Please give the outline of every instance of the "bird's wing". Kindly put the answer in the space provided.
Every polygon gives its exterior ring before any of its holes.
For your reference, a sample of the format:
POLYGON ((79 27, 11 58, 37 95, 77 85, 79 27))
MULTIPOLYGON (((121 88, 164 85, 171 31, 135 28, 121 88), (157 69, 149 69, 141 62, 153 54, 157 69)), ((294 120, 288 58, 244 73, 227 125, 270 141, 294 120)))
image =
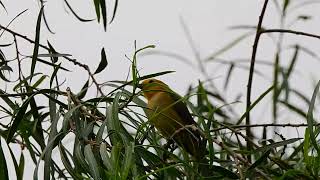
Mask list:
POLYGON ((186 124, 187 125, 196 124, 196 123, 192 117, 185 103, 183 102, 181 97, 177 94, 172 91, 170 94, 174 102, 173 108, 177 113, 184 121, 186 124))

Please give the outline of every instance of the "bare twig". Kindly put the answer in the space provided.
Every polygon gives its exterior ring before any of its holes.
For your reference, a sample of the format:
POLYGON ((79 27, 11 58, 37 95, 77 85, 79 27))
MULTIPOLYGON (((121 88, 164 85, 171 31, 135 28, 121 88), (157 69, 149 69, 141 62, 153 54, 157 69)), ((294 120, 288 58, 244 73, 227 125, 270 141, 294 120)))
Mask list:
MULTIPOLYGON (((233 125, 221 127, 212 129, 211 131, 210 129, 211 132, 218 131, 225 129, 233 128, 236 129, 241 128, 245 128, 262 127, 306 127, 309 125, 305 123, 297 124, 290 124, 292 123, 280 124, 268 123, 266 124, 258 124, 242 125, 233 125)), ((320 123, 316 124, 312 125, 314 126, 320 126, 320 123)))
MULTIPOLYGON (((246 107, 246 111, 248 111, 251 105, 251 94, 253 78, 255 61, 256 57, 257 50, 260 37, 261 33, 263 19, 266 9, 268 2, 268 0, 265 0, 261 13, 259 17, 259 22, 258 22, 256 34, 253 46, 252 56, 251 59, 249 75, 248 80, 247 88, 246 107)), ((248 112, 246 116, 246 125, 250 125, 250 112, 248 112)), ((252 138, 252 134, 250 128, 246 128, 246 131, 247 137, 252 138)), ((248 151, 250 151, 252 147, 252 146, 247 140, 247 145, 248 151)), ((250 163, 251 161, 251 155, 248 155, 248 159, 250 163)))
POLYGON ((18 76, 19 82, 22 82, 21 76, 23 76, 22 73, 21 69, 21 65, 20 52, 19 52, 17 40, 15 35, 13 35, 14 41, 16 52, 16 57, 18 64, 18 74, 19 72, 18 76))
MULTIPOLYGON (((225 146, 223 142, 221 142, 218 140, 214 138, 213 137, 213 142, 220 146, 220 147, 228 152, 235 160, 239 160, 240 161, 243 163, 248 166, 252 166, 250 165, 252 164, 245 159, 230 149, 228 148, 230 147, 225 146)), ((270 179, 269 176, 259 169, 257 168, 255 168, 255 171, 265 178, 269 180, 270 179)))
POLYGON ((88 111, 86 107, 83 105, 82 104, 82 102, 71 92, 70 88, 67 88, 66 93, 67 91, 68 96, 70 99, 76 106, 81 105, 82 105, 80 108, 80 109, 83 114, 88 116, 92 118, 93 119, 95 120, 93 121, 101 121, 105 119, 105 117, 101 117, 94 115, 88 111))
POLYGON ((260 31, 260 34, 267 33, 287 33, 291 34, 300 35, 304 36, 311 37, 315 38, 320 39, 320 35, 317 35, 313 34, 300 31, 297 31, 285 29, 266 29, 268 30, 264 30, 260 31))
MULTIPOLYGON (((89 66, 85 64, 83 64, 79 62, 75 59, 73 59, 67 56, 61 56, 70 62, 81 67, 87 71, 93 82, 96 86, 97 90, 104 96, 104 94, 101 89, 100 86, 94 77, 91 71, 90 70, 89 66)), ((2 29, 6 31, 14 36, 19 37, 29 42, 30 43, 35 44, 35 41, 34 41, 26 36, 20 34, 12 30, 1 25, 0 24, 0 29, 2 29)), ((39 46, 44 49, 49 50, 50 50, 50 48, 44 45, 39 43, 39 46)))

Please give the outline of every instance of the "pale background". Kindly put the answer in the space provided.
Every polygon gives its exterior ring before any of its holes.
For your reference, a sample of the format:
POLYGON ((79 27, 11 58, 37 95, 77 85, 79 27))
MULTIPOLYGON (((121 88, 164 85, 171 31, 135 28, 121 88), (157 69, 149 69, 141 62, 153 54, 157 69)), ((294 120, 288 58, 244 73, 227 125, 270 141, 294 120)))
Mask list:
MULTIPOLYGON (((256 25, 263 1, 251 0, 236 1, 232 0, 203 0, 199 1, 191 0, 163 0, 159 1, 151 0, 120 0, 115 20, 104 33, 103 26, 95 21, 84 23, 79 21, 71 14, 62 0, 51 0, 46 3, 45 12, 50 26, 55 33, 51 35, 42 23, 41 41, 44 45, 48 39, 58 52, 71 54, 80 62, 88 64, 93 72, 100 62, 100 49, 105 47, 109 64, 106 70, 99 74, 96 78, 101 82, 112 80, 125 80, 131 63, 126 59, 125 55, 131 57, 134 51, 134 41, 137 41, 138 48, 151 44, 156 45, 156 50, 174 52, 190 59, 197 64, 182 27, 181 18, 186 23, 201 57, 205 58, 219 49, 240 35, 246 32, 246 30, 228 30, 228 27, 239 25, 256 25)), ((138 57, 138 66, 141 75, 169 70, 175 70, 173 74, 163 76, 159 79, 163 80, 183 96, 190 84, 195 85, 199 79, 204 80, 202 74, 194 67, 169 57, 151 55, 138 57)), ((6 14, 1 8, 0 15, 0 25, 6 25, 21 11, 28 9, 28 11, 12 23, 9 28, 34 40, 36 18, 40 8, 37 0, 2 0, 10 13, 6 14)), ((319 62, 310 56, 301 53, 297 65, 296 74, 292 77, 291 81, 298 89, 302 90, 311 97, 313 86, 312 77, 315 81, 319 79, 319 62)), ((233 105, 239 114, 245 112, 245 95, 248 76, 248 71, 236 69, 230 83, 229 91, 225 92, 228 101, 233 102, 235 97, 240 93, 244 95, 239 99, 243 102, 233 105)), ((311 21, 297 23, 292 29, 311 33, 320 34, 320 19, 319 6, 315 4, 296 11, 288 15, 288 22, 292 21, 300 14, 314 15, 311 21)), ((68 62, 62 62, 64 66, 69 68, 74 72, 63 74, 67 80, 65 87, 69 87, 76 92, 80 90, 88 77, 86 72, 68 62)), ((252 101, 272 85, 272 70, 269 66, 257 65, 257 69, 265 74, 265 78, 255 76, 254 80, 252 101)), ((225 59, 250 58, 252 49, 253 35, 230 51, 218 57, 225 59)), ((257 58, 268 61, 273 63, 276 45, 266 36, 261 38, 257 58)), ((92 1, 68 0, 81 17, 89 19, 96 17, 92 1)), ((223 66, 213 63, 207 63, 206 67, 210 77, 214 78, 214 82, 221 90, 225 79, 227 66, 223 66)), ((252 113, 253 123, 263 123, 270 122, 270 113, 271 97, 252 113)), ((316 52, 320 52, 320 40, 290 35, 284 42, 291 43, 298 42, 316 52)), ((271 0, 265 16, 264 26, 277 29, 279 25, 279 17, 271 0)), ((19 43, 23 53, 31 56, 33 46, 23 40, 19 43)), ((29 170, 25 170, 25 179, 31 179, 33 172, 33 164, 26 153, 26 162, 29 170)), ((298 120, 294 114, 284 114, 281 123, 293 122, 303 122, 298 120)), ((286 137, 297 136, 296 128, 278 130, 286 137)), ((283 60, 280 64, 286 64, 291 60, 292 50, 282 53, 283 60)), ((113 7, 113 2, 107 1, 109 20, 113 7)), ((9 36, 0 37, 0 43, 10 42, 9 36)), ((11 168, 11 175, 14 180, 14 168, 11 168)), ((12 167, 12 163, 8 157, 8 165, 12 167)), ((19 147, 15 147, 16 152, 19 156, 19 147)), ((301 107, 306 107, 301 103, 301 107)), ((246 62, 244 65, 249 66, 246 62)))

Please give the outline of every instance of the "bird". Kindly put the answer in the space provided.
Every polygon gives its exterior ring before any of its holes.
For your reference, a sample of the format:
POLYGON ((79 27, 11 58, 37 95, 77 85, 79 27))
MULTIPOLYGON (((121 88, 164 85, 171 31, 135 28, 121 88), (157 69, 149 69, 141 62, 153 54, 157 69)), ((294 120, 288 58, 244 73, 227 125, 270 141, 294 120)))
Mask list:
POLYGON ((184 102, 182 97, 170 89, 168 85, 161 81, 156 79, 147 79, 142 81, 142 83, 138 85, 142 90, 143 95, 147 100, 147 107, 146 114, 151 124, 168 140, 172 140, 179 146, 183 149, 193 157, 198 160, 202 159, 206 153, 205 143, 205 139, 198 129, 197 125, 184 102))

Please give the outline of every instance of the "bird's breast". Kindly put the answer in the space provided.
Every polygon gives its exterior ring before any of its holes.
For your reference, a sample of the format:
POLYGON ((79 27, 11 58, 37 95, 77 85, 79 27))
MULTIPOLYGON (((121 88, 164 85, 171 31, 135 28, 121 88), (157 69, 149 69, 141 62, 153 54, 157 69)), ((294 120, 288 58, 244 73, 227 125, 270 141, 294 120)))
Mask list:
POLYGON ((150 99, 149 98, 148 105, 148 116, 149 120, 164 136, 169 137, 178 129, 182 127, 183 127, 183 122, 174 109, 174 102, 171 98, 169 94, 165 92, 159 92, 150 99))

